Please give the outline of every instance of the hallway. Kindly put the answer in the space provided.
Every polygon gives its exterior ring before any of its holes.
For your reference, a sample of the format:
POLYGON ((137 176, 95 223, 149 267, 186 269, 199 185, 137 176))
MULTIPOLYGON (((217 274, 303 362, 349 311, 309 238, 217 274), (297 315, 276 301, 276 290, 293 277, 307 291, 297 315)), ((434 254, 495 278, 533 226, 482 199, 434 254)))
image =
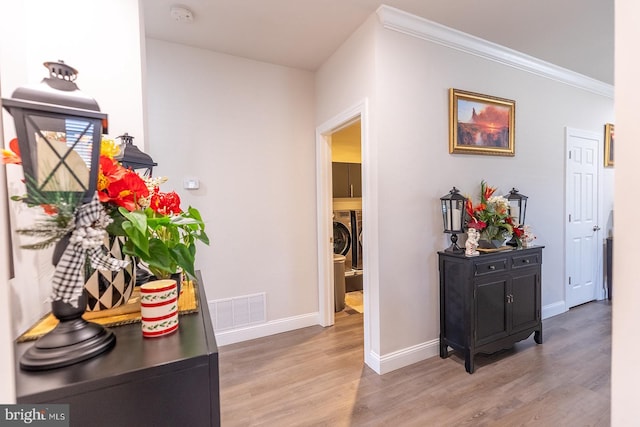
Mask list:
POLYGON ((537 346, 531 338, 516 344, 514 348, 491 355, 476 355, 476 372, 470 375, 465 372, 463 358, 455 353, 446 359, 435 357, 381 376, 363 364, 363 347, 362 315, 341 313, 333 327, 324 328, 316 326, 220 348, 220 364, 222 424, 226 426, 264 425, 273 426, 326 425, 330 426, 433 425, 441 426, 466 425, 510 426, 514 425, 569 426, 609 426, 610 415, 611 303, 603 301, 590 303, 543 321, 544 344, 537 346))

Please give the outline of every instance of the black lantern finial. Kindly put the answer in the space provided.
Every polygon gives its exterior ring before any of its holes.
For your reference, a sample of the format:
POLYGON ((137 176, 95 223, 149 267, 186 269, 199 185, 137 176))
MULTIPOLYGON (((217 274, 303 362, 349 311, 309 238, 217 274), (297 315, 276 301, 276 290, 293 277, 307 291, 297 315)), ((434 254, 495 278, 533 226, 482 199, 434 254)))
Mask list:
POLYGON ((117 158, 123 166, 135 170, 141 170, 141 176, 152 177, 153 167, 158 165, 149 155, 141 151, 138 147, 133 144, 134 137, 126 133, 116 138, 121 139, 121 153, 117 158))
POLYGON ((464 225, 466 198, 460 194, 458 189, 454 186, 449 192, 450 193, 440 198, 443 218, 444 233, 451 234, 451 246, 445 250, 449 252, 461 252, 465 251, 457 245, 458 234, 464 233, 464 225))

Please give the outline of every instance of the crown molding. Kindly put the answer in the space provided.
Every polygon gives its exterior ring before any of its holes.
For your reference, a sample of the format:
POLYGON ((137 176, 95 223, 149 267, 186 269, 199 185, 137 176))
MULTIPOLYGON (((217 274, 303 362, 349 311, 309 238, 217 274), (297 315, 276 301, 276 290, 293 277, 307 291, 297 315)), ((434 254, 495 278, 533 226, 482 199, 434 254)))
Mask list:
POLYGON ((396 31, 453 49, 477 56, 584 90, 613 99, 614 95, 614 86, 517 51, 434 22, 386 5, 381 5, 376 11, 379 21, 384 28, 396 31))

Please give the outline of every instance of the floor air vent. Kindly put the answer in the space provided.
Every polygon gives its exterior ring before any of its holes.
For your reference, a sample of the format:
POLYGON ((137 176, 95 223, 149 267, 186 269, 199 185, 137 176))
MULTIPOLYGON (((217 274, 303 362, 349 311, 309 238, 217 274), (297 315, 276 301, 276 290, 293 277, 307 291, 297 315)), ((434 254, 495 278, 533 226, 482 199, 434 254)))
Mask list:
POLYGON ((209 302, 209 306, 214 325, 214 330, 219 331, 238 328, 242 327, 266 322, 266 292, 256 294, 225 299, 215 300, 209 302))

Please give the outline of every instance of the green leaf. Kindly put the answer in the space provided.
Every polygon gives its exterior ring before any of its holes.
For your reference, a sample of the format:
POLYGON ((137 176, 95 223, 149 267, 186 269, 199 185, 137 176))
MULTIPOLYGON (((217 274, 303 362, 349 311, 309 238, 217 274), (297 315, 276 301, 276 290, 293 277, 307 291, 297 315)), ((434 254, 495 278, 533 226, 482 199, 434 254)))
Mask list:
POLYGON ((149 256, 149 236, 144 232, 142 232, 137 228, 133 226, 132 222, 128 221, 124 221, 122 224, 123 229, 128 238, 128 247, 135 246, 136 249, 130 254, 144 258, 145 256, 149 256))
POLYGON ((147 217, 144 212, 138 211, 129 212, 124 208, 120 207, 118 211, 131 223, 131 225, 137 229, 142 233, 147 233, 147 217))
POLYGON ((187 246, 183 244, 179 244, 171 249, 171 254, 179 265, 192 277, 195 277, 195 269, 194 265, 195 257, 195 246, 187 246))
POLYGON ((173 273, 178 268, 168 249, 159 239, 151 239, 149 242, 149 258, 143 259, 150 267, 163 272, 173 273))

